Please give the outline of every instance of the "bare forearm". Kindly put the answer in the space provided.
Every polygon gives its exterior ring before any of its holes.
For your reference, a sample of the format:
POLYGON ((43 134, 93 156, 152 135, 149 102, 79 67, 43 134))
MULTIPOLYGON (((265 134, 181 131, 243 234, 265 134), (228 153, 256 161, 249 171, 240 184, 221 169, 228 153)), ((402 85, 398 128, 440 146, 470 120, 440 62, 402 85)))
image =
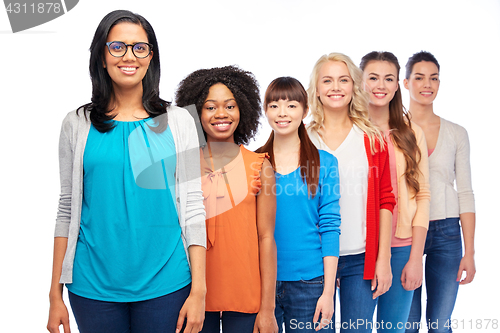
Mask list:
POLYGON ((324 271, 324 286, 323 295, 333 296, 335 291, 336 283, 336 277, 338 262, 338 257, 330 256, 323 257, 324 271))
POLYGON ((421 262, 424 251, 427 233, 427 229, 423 227, 418 226, 414 226, 412 229, 412 242, 410 256, 410 260, 417 260, 421 262))
POLYGON ((202 329, 205 313, 205 303, 206 289, 205 274, 206 250, 204 247, 196 245, 191 245, 188 249, 191 267, 191 274, 192 280, 190 293, 188 297, 185 301, 179 313, 178 320, 177 318, 176 332, 180 332, 185 323, 185 332, 198 332, 202 329))
POLYGON ((380 212, 379 245, 378 254, 375 266, 375 275, 371 282, 371 288, 373 292, 373 299, 374 299, 386 292, 390 287, 392 283, 392 275, 390 262, 391 256, 391 240, 392 232, 391 234, 392 222, 392 214, 389 210, 381 209, 380 212))
POLYGON ((475 252, 474 237, 475 239, 475 213, 461 213, 460 216, 463 237, 465 250, 464 252, 464 256, 474 256, 475 252))
POLYGON ((52 275, 51 286, 49 294, 49 298, 51 302, 61 300, 62 302, 63 284, 59 283, 61 276, 62 270, 62 266, 65 254, 67 247, 67 238, 63 237, 54 237, 54 243, 53 264, 52 275))
POLYGON ((205 275, 206 269, 206 250, 203 246, 193 245, 188 248, 190 258, 191 270, 192 281, 191 288, 191 294, 194 294, 205 297, 206 293, 206 279, 205 275))
POLYGON ((261 274, 261 310, 270 310, 274 311, 275 305, 275 293, 277 273, 277 260, 276 245, 273 237, 260 237, 259 242, 260 270, 261 274))
POLYGON ((474 247, 475 225, 475 213, 461 213, 460 216, 462 228, 463 237, 465 249, 463 258, 461 260, 459 269, 457 275, 457 281, 460 281, 460 285, 468 284, 473 281, 476 272, 474 255, 475 253, 474 247), (464 271, 466 274, 465 279, 463 276, 464 271))
POLYGON ((275 300, 275 289, 277 274, 277 255, 276 244, 274 238, 275 221, 276 211, 276 200, 274 192, 272 190, 275 183, 274 173, 271 165, 269 161, 265 160, 262 167, 261 178, 262 185, 261 190, 257 198, 257 225, 259 244, 259 252, 261 283, 261 311, 272 311, 274 316, 275 300))

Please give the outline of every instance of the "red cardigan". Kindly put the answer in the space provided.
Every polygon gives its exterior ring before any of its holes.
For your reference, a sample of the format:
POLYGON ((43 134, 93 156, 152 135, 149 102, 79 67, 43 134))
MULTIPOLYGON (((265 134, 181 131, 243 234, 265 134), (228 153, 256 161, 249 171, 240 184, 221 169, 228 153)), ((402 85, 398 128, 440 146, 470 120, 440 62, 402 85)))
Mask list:
POLYGON ((376 152, 372 155, 368 136, 364 134, 364 143, 368 161, 369 168, 367 196, 366 235, 365 266, 364 264, 364 279, 373 279, 374 277, 376 260, 378 255, 379 237, 379 216, 380 209, 386 209, 392 212, 396 202, 392 189, 389 164, 389 159, 387 145, 384 143, 385 149, 381 151, 379 142, 376 139, 376 152))

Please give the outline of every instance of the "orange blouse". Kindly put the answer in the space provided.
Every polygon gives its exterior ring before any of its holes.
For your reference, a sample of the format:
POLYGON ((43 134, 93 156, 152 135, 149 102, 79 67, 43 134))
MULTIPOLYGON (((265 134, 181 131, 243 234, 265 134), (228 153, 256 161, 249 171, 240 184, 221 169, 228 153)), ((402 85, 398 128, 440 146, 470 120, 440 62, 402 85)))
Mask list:
POLYGON ((212 166, 208 166, 201 151, 201 164, 202 186, 206 212, 207 242, 207 257, 206 282, 207 286, 206 303, 206 311, 231 311, 247 313, 257 313, 260 307, 261 295, 261 288, 256 207, 256 197, 261 187, 260 173, 266 154, 259 154, 251 152, 241 145, 240 152, 236 158, 221 169, 214 171, 212 166))

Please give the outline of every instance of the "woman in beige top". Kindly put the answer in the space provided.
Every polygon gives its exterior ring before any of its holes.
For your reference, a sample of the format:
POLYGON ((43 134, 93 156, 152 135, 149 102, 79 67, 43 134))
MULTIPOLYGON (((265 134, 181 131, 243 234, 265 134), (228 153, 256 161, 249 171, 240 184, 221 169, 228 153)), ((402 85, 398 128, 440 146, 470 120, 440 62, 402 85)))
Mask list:
MULTIPOLYGON (((413 121, 423 129, 426 138, 429 157, 430 187, 431 191, 430 220, 424 254, 426 254, 425 274, 427 297, 427 322, 431 332, 451 332, 450 319, 454 307, 459 285, 469 283, 473 280, 475 273, 474 248, 475 216, 474 197, 471 184, 468 135, 464 128, 439 117, 433 112, 433 102, 438 92, 440 82, 439 77, 439 64, 433 55, 422 50, 410 57, 406 66, 406 76, 404 83, 410 94, 410 111, 413 121), (462 229, 465 250, 463 256, 460 229, 462 229)), ((406 332, 417 332, 420 326, 421 310, 421 287, 415 290, 406 332)))

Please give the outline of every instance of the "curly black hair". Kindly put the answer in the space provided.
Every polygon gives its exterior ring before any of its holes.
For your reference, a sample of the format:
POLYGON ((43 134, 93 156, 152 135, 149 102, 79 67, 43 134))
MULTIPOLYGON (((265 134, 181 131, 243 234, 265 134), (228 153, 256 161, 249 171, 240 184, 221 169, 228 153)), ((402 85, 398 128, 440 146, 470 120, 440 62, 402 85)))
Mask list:
POLYGON ((240 121, 234 133, 234 140, 236 144, 247 144, 256 134, 259 124, 259 119, 262 113, 260 96, 258 83, 252 73, 241 69, 235 66, 226 66, 217 68, 196 70, 179 83, 175 99, 177 106, 184 107, 194 104, 197 110, 198 116, 200 116, 203 105, 207 97, 210 87, 218 83, 224 84, 233 94, 240 112, 240 121))

